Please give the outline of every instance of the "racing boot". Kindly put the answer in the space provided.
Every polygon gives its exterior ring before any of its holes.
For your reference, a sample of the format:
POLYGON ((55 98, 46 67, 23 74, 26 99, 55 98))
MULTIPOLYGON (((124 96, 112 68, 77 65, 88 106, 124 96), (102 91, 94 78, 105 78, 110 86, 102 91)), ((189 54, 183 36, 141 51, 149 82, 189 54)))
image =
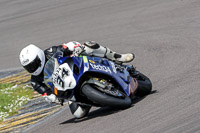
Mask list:
POLYGON ((85 42, 84 44, 85 46, 84 51, 85 49, 84 53, 88 55, 93 56, 103 57, 113 61, 116 63, 127 63, 132 61, 135 57, 135 55, 133 53, 121 54, 110 50, 109 48, 105 47, 104 47, 93 41, 88 41, 90 42, 85 42))
POLYGON ((115 62, 116 63, 128 63, 132 61, 134 61, 132 60, 136 57, 135 56, 133 53, 121 54, 111 51, 110 49, 106 47, 106 52, 105 57, 115 62))

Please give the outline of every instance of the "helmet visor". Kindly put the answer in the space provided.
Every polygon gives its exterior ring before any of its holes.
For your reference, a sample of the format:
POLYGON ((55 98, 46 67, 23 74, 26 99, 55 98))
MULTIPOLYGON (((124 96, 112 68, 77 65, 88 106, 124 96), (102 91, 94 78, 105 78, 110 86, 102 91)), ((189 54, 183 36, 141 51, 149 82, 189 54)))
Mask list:
POLYGON ((34 60, 27 65, 23 67, 30 73, 31 73, 35 72, 40 66, 41 68, 41 61, 39 57, 37 56, 34 60))

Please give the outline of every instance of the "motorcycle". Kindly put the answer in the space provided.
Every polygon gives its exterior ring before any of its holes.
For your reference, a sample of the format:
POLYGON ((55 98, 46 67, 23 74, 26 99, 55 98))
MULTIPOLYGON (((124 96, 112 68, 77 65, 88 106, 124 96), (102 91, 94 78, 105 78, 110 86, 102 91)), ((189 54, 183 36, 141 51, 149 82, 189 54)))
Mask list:
POLYGON ((52 91, 58 98, 63 100, 65 99, 74 101, 73 100, 75 96, 76 101, 86 105, 98 106, 102 107, 103 106, 107 106, 121 108, 125 108, 130 107, 135 97, 142 97, 147 95, 151 92, 152 88, 152 84, 149 78, 138 71, 134 67, 130 65, 120 65, 113 62, 107 59, 98 57, 83 56, 77 57, 62 57, 62 52, 56 52, 47 62, 44 69, 44 82, 52 91))

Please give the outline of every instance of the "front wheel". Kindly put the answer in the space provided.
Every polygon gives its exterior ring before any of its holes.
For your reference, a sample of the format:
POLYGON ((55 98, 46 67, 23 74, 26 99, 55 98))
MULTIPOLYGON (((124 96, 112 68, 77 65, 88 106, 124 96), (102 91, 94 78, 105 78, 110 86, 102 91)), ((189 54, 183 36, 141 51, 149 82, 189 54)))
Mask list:
POLYGON ((137 74, 136 78, 138 82, 138 88, 136 94, 136 96, 142 96, 140 97, 145 96, 151 93, 152 88, 152 84, 149 78, 143 74, 142 73, 138 73, 138 76, 137 74))
POLYGON ((100 91, 88 84, 85 84, 82 88, 82 93, 91 101, 95 103, 99 104, 103 106, 107 106, 119 108, 126 108, 130 107, 132 103, 131 99, 127 96, 124 98, 119 98, 112 96, 100 91))

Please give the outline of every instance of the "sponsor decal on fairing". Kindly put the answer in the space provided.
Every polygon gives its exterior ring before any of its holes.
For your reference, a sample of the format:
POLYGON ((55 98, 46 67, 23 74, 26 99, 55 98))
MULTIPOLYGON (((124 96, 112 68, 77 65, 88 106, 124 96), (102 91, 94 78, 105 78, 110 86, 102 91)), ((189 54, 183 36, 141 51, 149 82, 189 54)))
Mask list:
POLYGON ((112 73, 109 67, 104 66, 100 65, 98 65, 90 63, 90 66, 94 69, 106 72, 112 73))

